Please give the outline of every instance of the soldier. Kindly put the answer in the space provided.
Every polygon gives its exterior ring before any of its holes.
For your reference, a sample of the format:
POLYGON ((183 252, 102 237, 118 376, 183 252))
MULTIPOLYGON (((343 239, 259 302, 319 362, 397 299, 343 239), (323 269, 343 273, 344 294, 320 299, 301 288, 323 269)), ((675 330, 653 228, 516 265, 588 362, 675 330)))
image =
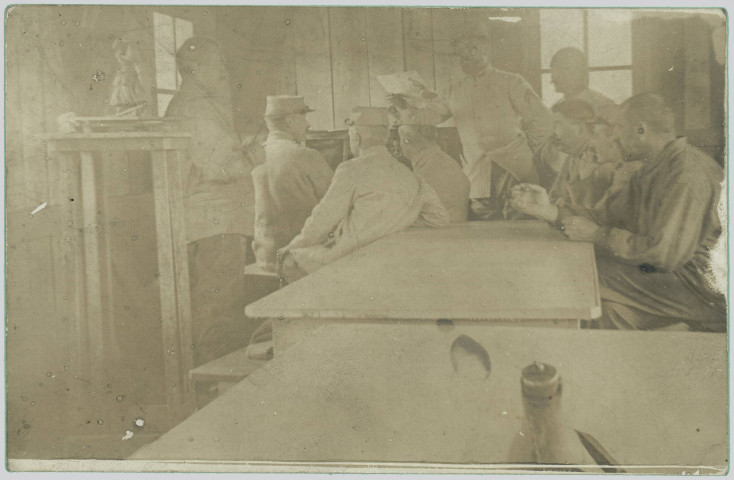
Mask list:
POLYGON ((184 167, 185 183, 184 202, 193 324, 194 363, 198 365, 239 347, 238 339, 243 338, 245 344, 251 332, 241 330, 241 319, 245 305, 242 293, 245 287, 244 268, 249 259, 246 251, 253 235, 254 213, 254 193, 250 174, 253 168, 263 161, 262 151, 255 146, 243 150, 239 136, 234 128, 228 76, 223 57, 216 42, 210 39, 194 37, 186 40, 177 53, 177 60, 182 79, 180 91, 171 100, 165 115, 183 118, 185 127, 192 135, 189 163, 184 167))
POLYGON ((599 115, 604 106, 614 105, 613 101, 601 93, 588 88, 588 69, 586 56, 581 50, 571 47, 561 49, 555 53, 551 60, 551 79, 557 92, 565 96, 554 105, 554 108, 566 101, 573 99, 583 100, 590 104, 594 111, 595 115, 599 115))
POLYGON ((498 70, 492 67, 489 60, 489 39, 486 25, 482 23, 475 28, 468 29, 455 43, 455 54, 460 57, 464 75, 458 75, 441 96, 416 83, 421 93, 411 96, 391 96, 390 100, 401 110, 408 104, 417 108, 421 117, 438 124, 453 116, 462 143, 464 160, 463 169, 470 181, 471 210, 473 219, 484 220, 504 219, 508 213, 505 206, 511 187, 520 182, 539 183, 533 155, 546 143, 551 134, 553 123, 552 115, 525 80, 519 75, 498 70))
POLYGON ((418 119, 406 118, 400 121, 398 128, 402 151, 411 164, 414 174, 424 179, 428 184, 434 188, 443 204, 446 208, 451 222, 463 222, 467 220, 469 201, 469 181, 461 169, 459 163, 443 151, 436 141, 436 127, 428 122, 422 122, 418 119))
POLYGON ((448 214, 432 187, 418 178, 390 154, 385 146, 388 134, 388 108, 368 107, 355 107, 347 121, 349 128, 350 148, 356 158, 343 163, 337 167, 331 184, 325 196, 314 209, 301 231, 281 253, 285 278, 291 282, 328 264, 390 233, 404 229, 416 223, 434 226, 443 226, 449 223, 448 214))
POLYGON ((285 246, 300 232, 309 214, 325 194, 330 184, 333 172, 319 152, 303 145, 309 125, 305 115, 311 110, 300 96, 268 96, 265 117, 269 132, 265 145, 266 162, 254 169, 252 175, 255 188, 255 236, 253 248, 258 265, 266 270, 276 271, 276 251, 285 246))
POLYGON ((656 94, 644 93, 632 97, 622 104, 617 124, 617 134, 625 156, 644 163, 625 186, 592 209, 558 208, 550 205, 545 192, 527 192, 516 200, 534 209, 555 209, 554 217, 570 240, 594 242, 601 290, 602 310, 601 326, 605 328, 650 330, 684 322, 690 329, 722 332, 727 330, 726 299, 714 290, 707 279, 711 270, 711 252, 722 232, 717 210, 723 176, 722 169, 715 161, 687 143, 685 138, 676 138, 673 113, 656 94))

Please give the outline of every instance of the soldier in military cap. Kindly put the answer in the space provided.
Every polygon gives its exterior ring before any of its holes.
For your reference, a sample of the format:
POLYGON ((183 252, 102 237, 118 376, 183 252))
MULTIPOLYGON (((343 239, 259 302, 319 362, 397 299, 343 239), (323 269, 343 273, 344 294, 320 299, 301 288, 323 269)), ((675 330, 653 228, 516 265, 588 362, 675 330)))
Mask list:
POLYGON ((269 132, 265 145, 266 162, 254 169, 252 175, 255 188, 255 235, 253 246, 258 265, 267 270, 276 271, 276 251, 289 243, 301 230, 309 214, 325 194, 330 184, 333 172, 319 151, 303 146, 309 125, 305 115, 312 110, 305 103, 302 96, 268 96, 265 117, 269 132))
POLYGON ((388 108, 372 107, 355 107, 348 118, 350 149, 356 158, 343 163, 337 167, 331 184, 325 196, 314 209, 301 231, 281 253, 284 275, 287 281, 291 282, 328 264, 386 235, 406 228, 417 222, 425 225, 440 226, 448 224, 448 214, 433 188, 417 177, 389 153, 385 145, 388 134, 388 108))

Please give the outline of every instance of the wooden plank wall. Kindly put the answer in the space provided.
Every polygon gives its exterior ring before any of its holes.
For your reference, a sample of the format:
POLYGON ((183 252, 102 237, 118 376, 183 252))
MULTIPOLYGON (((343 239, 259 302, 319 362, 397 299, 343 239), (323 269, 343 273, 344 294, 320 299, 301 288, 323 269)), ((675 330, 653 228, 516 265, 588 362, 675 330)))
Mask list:
POLYGON ((452 48, 452 40, 477 16, 517 16, 523 19, 518 23, 493 22, 492 40, 499 68, 523 74, 534 88, 540 89, 539 53, 540 49, 537 9, 517 9, 510 12, 494 8, 451 9, 445 8, 346 7, 225 7, 215 10, 217 38, 226 50, 233 86, 236 124, 246 134, 252 134, 254 125, 258 125, 265 107, 265 96, 276 94, 301 94, 315 111, 308 118, 314 130, 344 129, 343 121, 352 107, 358 105, 386 106, 386 94, 377 80, 377 75, 415 69, 429 88, 444 89, 461 70, 452 48))

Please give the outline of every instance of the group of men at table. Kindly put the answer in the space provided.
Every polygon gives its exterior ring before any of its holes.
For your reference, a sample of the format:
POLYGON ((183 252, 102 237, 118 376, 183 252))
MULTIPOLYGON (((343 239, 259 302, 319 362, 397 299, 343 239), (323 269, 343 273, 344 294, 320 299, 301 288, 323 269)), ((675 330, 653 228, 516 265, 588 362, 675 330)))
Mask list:
POLYGON ((636 95, 619 105, 589 88, 585 55, 577 49, 565 48, 554 55, 551 66, 554 85, 565 96, 549 110, 521 76, 491 67, 486 29, 468 30, 453 42, 463 71, 441 95, 417 83, 413 93, 388 96, 389 108, 355 106, 347 120, 351 158, 332 170, 319 152, 305 146, 309 108, 300 96, 268 95, 265 114, 267 137, 255 136, 243 148, 233 126, 227 71, 217 43, 200 37, 187 40, 176 54, 183 84, 166 111, 169 116, 185 117, 193 137, 190 172, 184 197, 189 254, 195 344, 202 341, 218 318, 237 323, 245 306, 240 302, 245 264, 252 261, 292 282, 384 236, 416 224, 440 228, 453 222, 537 218, 558 226, 569 240, 595 243, 602 301, 601 328, 654 329, 683 322, 692 330, 726 331, 725 298, 711 285, 711 253, 721 232, 717 210, 723 173, 716 162, 675 134, 675 116, 660 97, 650 92, 636 95), (436 125, 453 117, 462 145, 461 165, 438 146, 436 125), (400 153, 388 148, 389 132, 398 130, 400 153))

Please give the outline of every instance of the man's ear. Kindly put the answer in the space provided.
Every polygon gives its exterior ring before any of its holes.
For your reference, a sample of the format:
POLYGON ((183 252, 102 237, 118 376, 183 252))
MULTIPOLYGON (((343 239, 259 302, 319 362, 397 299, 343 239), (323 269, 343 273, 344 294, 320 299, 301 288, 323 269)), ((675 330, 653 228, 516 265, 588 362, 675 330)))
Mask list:
POLYGON ((645 122, 641 121, 635 126, 635 130, 638 135, 643 136, 641 135, 646 135, 648 132, 648 127, 645 122))
POLYGON ((289 115, 291 114, 285 116, 285 123, 289 130, 291 130, 293 122, 293 115, 289 115))

